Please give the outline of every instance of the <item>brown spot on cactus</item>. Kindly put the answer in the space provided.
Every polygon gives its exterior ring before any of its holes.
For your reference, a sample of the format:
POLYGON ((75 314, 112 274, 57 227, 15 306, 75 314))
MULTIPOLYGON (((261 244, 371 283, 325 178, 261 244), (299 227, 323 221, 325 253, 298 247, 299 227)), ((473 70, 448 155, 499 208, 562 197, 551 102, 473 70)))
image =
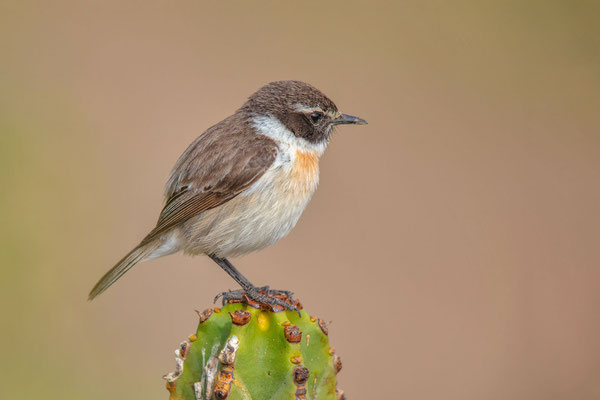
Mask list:
POLYGON ((188 338, 190 342, 193 342, 197 340, 197 335, 195 334, 191 334, 188 338))
POLYGON ((220 373, 215 386, 214 394, 216 398, 221 400, 226 399, 229 395, 230 390, 232 381, 234 377, 233 374, 233 367, 229 365, 224 365, 220 373))
POLYGON ((296 325, 288 325, 290 326, 285 326, 284 331, 285 336, 286 340, 290 343, 298 343, 300 342, 302 337, 302 333, 296 325))
POLYGON ((281 325, 285 327, 291 325, 291 322, 289 321, 284 321, 281 325))
POLYGON ((199 322, 202 323, 203 323, 208 320, 209 317, 213 314, 213 310, 209 308, 210 309, 207 309, 202 312, 199 312, 197 309, 196 312, 199 317, 199 322))
POLYGON ((214 308, 213 309, 215 313, 220 313, 221 309, 222 308, 216 307, 214 308))
POLYGON ((295 399, 298 400, 306 400, 306 389, 304 386, 298 388, 295 393, 295 399))
POLYGON ((335 374, 338 374, 342 368, 342 363, 341 359, 338 355, 334 354, 333 357, 333 363, 335 374))
POLYGON ((322 331, 327 337, 328 334, 328 329, 325 322, 322 319, 318 319, 318 324, 322 331))
POLYGON ((241 299, 227 299, 226 302, 228 304, 242 303, 245 301, 241 299))
POLYGON ((328 352, 331 356, 332 355, 335 353, 335 349, 334 347, 330 347, 328 352))
POLYGON ((176 381, 172 381, 172 382, 167 381, 166 383, 166 387, 169 392, 173 392, 175 390, 176 386, 176 381))
POLYGON ((189 342, 185 341, 181 343, 179 349, 179 354, 181 358, 185 360, 189 352, 190 347, 191 347, 189 342))
POLYGON ((244 294, 245 300, 244 302, 249 306, 256 309, 261 309, 261 303, 259 303, 255 301, 250 299, 244 294))
POLYGON ((290 360, 293 364, 301 364, 302 362, 302 358, 299 356, 292 356, 290 360))
POLYGON ((295 299, 292 303, 298 310, 303 310, 303 306, 300 302, 300 301, 295 299))
POLYGON ((318 318, 314 316, 310 316, 310 320, 311 322, 315 322, 317 319, 318 318))
POLYGON ((298 385, 304 385, 308 379, 310 374, 308 369, 304 366, 303 365, 299 365, 295 367, 294 368, 294 382, 298 385))
POLYGON ((264 304, 262 308, 264 310, 271 311, 276 313, 281 312, 286 310, 286 308, 284 306, 276 304, 272 305, 268 305, 264 304))
POLYGON ((239 309, 232 313, 231 312, 229 313, 231 317, 233 324, 237 325, 238 326, 243 326, 247 324, 250 320, 251 318, 251 314, 247 311, 239 309))

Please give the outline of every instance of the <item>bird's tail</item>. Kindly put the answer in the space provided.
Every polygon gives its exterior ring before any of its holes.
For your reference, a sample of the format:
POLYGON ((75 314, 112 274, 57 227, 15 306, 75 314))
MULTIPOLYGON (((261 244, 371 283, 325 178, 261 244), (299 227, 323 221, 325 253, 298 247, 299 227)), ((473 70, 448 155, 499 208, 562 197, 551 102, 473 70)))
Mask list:
POLYGON ((142 261, 152 253, 160 244, 156 241, 141 245, 139 245, 131 251, 124 257, 98 281, 89 294, 88 300, 92 300, 106 290, 138 262, 142 261))

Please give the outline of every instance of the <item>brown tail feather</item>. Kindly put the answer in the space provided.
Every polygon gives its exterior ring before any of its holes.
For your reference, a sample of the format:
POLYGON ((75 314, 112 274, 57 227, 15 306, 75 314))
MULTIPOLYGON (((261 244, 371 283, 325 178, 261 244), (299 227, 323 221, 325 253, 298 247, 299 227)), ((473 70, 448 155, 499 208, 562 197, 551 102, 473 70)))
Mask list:
POLYGON ((157 241, 153 241, 144 245, 140 245, 132 250, 101 278, 90 292, 89 295, 88 300, 92 300, 107 289, 136 264, 144 259, 161 244, 157 241))

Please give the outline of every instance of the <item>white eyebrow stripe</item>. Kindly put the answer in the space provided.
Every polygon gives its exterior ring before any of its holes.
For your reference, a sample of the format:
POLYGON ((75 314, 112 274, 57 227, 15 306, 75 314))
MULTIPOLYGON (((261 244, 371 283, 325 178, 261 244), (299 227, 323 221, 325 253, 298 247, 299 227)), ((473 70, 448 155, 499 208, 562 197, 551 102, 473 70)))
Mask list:
POLYGON ((304 105, 300 104, 298 104, 293 108, 297 111, 305 113, 320 112, 328 116, 333 119, 336 118, 340 117, 342 115, 337 111, 324 111, 319 107, 308 107, 304 105))
POLYGON ((319 107, 308 107, 304 105, 300 104, 296 104, 294 108, 296 111, 308 113, 313 112, 319 112, 323 113, 324 111, 319 107))

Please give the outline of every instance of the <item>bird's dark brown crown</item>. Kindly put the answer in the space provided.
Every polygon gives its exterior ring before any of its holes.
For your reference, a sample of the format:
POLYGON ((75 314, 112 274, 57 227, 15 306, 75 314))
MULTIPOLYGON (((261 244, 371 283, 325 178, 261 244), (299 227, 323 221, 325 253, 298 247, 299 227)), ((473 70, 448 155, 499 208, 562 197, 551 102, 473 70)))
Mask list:
POLYGON ((306 83, 299 81, 288 80, 271 82, 262 87, 249 97, 247 101, 240 110, 249 115, 275 117, 297 136, 303 138, 312 143, 327 141, 332 129, 331 121, 338 112, 336 105, 318 89, 306 83))

